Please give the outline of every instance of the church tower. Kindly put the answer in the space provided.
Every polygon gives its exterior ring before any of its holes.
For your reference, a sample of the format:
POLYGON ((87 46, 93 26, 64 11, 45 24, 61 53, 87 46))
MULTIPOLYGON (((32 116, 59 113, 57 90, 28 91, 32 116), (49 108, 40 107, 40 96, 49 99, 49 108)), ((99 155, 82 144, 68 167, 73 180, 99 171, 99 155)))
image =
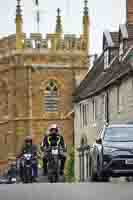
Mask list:
POLYGON ((82 31, 80 35, 76 35, 76 33, 64 33, 61 12, 58 7, 57 11, 55 29, 51 32, 49 32, 45 35, 36 32, 29 35, 23 32, 23 19, 21 5, 21 0, 16 0, 17 3, 16 8, 16 19, 15 17, 16 28, 15 33, 1 39, 0 42, 0 91, 0 129, 3 134, 0 138, 0 150, 0 160, 7 157, 9 153, 18 154, 21 148, 25 136, 31 134, 36 144, 40 144, 50 125, 56 123, 59 127, 64 137, 65 143, 71 146, 74 142, 74 115, 73 111, 74 107, 73 96, 76 88, 84 78, 88 71, 89 67, 88 60, 89 42, 89 23, 88 2, 87 0, 83 0, 84 6, 82 21, 82 31), (2 144, 4 140, 6 143, 2 144))
POLYGON ((133 24, 133 0, 126 0, 126 20, 127 24, 133 24))
POLYGON ((22 49, 22 26, 23 22, 22 17, 21 11, 22 13, 20 2, 21 4, 21 0, 17 0, 16 13, 16 20, 15 18, 16 26, 16 49, 22 49))

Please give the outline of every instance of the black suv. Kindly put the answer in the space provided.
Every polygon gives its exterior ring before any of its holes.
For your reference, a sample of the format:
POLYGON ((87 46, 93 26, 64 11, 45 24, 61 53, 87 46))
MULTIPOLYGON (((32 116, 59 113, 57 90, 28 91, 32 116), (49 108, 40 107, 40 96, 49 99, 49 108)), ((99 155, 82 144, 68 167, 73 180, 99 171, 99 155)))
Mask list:
POLYGON ((110 177, 117 177, 124 176, 128 177, 129 176, 133 176, 133 125, 109 125, 108 127, 104 127, 103 129, 96 140, 95 144, 91 147, 90 152, 89 169, 90 173, 90 177, 91 181, 96 181, 100 180, 104 181, 108 181, 110 177))

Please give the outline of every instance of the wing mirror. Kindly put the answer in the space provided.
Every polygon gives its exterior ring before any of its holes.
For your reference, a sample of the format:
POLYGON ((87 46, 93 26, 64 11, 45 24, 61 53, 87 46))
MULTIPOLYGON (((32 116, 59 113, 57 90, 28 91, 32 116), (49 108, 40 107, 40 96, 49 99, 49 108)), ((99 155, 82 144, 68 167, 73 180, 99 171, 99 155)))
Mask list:
POLYGON ((96 140, 97 145, 98 144, 102 144, 102 140, 103 139, 99 138, 97 139, 96 140))

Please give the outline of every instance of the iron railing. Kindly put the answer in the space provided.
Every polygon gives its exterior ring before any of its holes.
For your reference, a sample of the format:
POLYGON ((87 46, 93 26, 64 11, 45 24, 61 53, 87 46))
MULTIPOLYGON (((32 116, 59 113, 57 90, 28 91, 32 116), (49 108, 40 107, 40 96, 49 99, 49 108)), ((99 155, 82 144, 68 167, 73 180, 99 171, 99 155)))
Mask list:
POLYGON ((79 177, 81 182, 88 181, 89 179, 89 160, 90 150, 90 146, 88 145, 82 145, 84 146, 80 146, 77 150, 79 153, 79 177))

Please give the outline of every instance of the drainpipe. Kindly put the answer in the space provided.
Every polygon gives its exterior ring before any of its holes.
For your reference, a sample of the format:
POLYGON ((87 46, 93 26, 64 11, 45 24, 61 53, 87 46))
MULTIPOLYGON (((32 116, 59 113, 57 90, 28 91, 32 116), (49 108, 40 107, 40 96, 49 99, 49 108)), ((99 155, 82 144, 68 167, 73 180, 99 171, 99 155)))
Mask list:
POLYGON ((107 89, 106 94, 106 103, 105 101, 106 105, 106 112, 105 110, 106 114, 106 123, 109 124, 109 93, 107 89))

